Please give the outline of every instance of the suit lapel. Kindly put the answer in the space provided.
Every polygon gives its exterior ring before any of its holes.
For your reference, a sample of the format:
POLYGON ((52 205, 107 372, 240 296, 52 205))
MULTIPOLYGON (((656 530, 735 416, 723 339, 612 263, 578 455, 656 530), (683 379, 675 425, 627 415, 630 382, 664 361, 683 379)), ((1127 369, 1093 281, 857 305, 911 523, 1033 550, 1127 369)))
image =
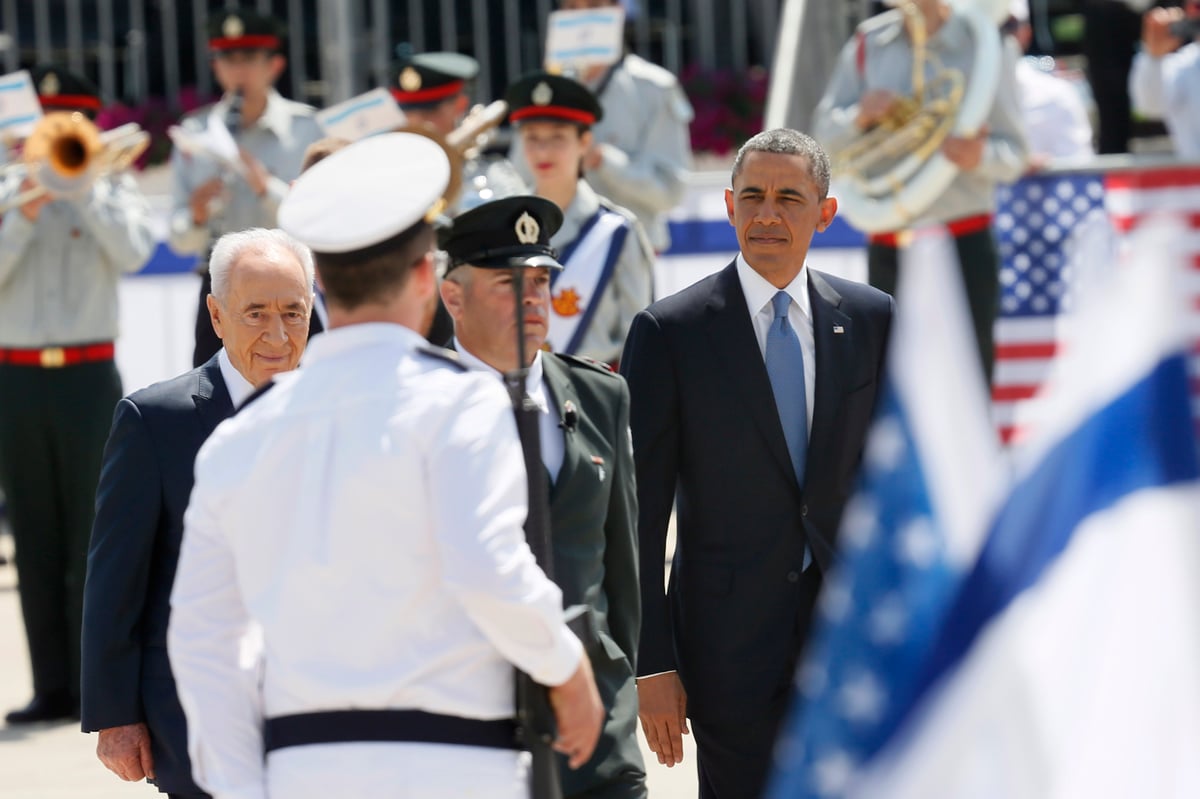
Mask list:
POLYGON ((809 270, 809 284, 816 358, 816 386, 810 440, 807 458, 807 471, 824 468, 825 456, 836 443, 833 438, 845 383, 845 371, 853 361, 852 353, 853 333, 850 318, 839 310, 841 296, 819 273, 809 270))
POLYGON ((198 376, 198 384, 193 399, 205 436, 209 435, 219 423, 233 414, 232 401, 219 367, 218 356, 214 356, 199 369, 198 376))
POLYGON ((747 309, 745 297, 737 274, 735 261, 719 274, 707 306, 710 333, 713 350, 722 363, 731 383, 748 408, 751 416, 763 434, 767 446, 780 465, 795 482, 796 478, 775 403, 772 388, 747 309))
POLYGON ((569 377, 568 368, 560 363, 556 358, 543 354, 542 360, 544 377, 550 396, 551 410, 558 418, 563 430, 564 448, 563 462, 556 480, 551 483, 551 501, 558 493, 556 487, 565 485, 578 470, 582 451, 577 442, 578 434, 571 432, 567 432, 564 408, 569 401, 576 407, 576 425, 578 425, 579 401, 576 391, 569 377))

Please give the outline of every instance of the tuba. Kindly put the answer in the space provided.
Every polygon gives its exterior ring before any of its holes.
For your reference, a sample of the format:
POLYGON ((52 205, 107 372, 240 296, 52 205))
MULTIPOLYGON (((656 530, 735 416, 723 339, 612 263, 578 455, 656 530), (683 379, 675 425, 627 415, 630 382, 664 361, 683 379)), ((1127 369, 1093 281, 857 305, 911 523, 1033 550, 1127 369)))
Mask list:
POLYGON ((0 204, 0 214, 48 194, 55 197, 77 196, 85 192, 97 178, 128 168, 144 151, 149 143, 149 135, 134 122, 103 132, 80 112, 51 112, 42 117, 24 142, 20 159, 3 167, 3 174, 22 169, 35 185, 0 204))
POLYGON ((486 145, 495 127, 502 123, 507 115, 508 107, 504 100, 496 100, 486 106, 476 106, 463 120, 456 129, 444 136, 427 126, 411 124, 397 128, 397 132, 415 133, 431 139, 445 151, 451 166, 451 173, 448 186, 441 199, 427 215, 429 222, 453 209, 463 189, 466 167, 486 145))
POLYGON ((990 112, 998 87, 1002 62, 1001 42, 995 18, 995 3, 988 0, 988 9, 968 0, 956 4, 956 13, 964 17, 970 27, 975 46, 969 81, 959 70, 945 68, 927 55, 924 19, 914 3, 904 2, 901 7, 912 39, 914 95, 899 101, 885 120, 840 148, 831 148, 830 157, 839 211, 857 228, 868 233, 898 230, 909 226, 946 190, 959 171, 939 150, 948 135, 971 137, 978 133, 990 112))

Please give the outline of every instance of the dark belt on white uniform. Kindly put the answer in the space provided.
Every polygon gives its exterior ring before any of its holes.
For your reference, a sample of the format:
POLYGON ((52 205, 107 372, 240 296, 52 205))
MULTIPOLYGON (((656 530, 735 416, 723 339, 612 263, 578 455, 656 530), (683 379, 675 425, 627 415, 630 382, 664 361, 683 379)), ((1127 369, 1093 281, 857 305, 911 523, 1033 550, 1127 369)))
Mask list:
POLYGON ((443 744, 518 750, 523 748, 517 738, 517 725, 513 719, 480 720, 413 710, 352 710, 315 712, 274 717, 265 720, 263 734, 265 752, 296 746, 318 744, 364 742, 397 742, 443 744))

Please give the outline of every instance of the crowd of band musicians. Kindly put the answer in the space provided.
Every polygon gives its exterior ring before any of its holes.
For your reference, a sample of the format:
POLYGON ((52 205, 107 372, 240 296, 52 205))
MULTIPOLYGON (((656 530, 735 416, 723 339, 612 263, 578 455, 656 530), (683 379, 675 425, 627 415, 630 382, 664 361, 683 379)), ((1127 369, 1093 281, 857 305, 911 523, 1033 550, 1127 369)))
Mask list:
MULTIPOLYGON (((229 121, 241 153, 238 165, 176 151, 170 245, 204 257, 194 370, 125 396, 113 359, 118 278, 143 266, 153 248, 145 203, 128 175, 102 175, 82 197, 39 196, 9 210, 0 224, 0 449, 33 675, 34 700, 7 716, 9 725, 78 717, 108 769, 176 796, 526 796, 529 765, 512 733, 514 666, 548 689, 565 796, 634 797, 647 794, 637 724, 662 765, 682 763, 682 734, 694 736, 701 797, 759 796, 823 576, 836 556, 836 529, 853 484, 880 383, 892 316, 900 230, 870 237, 870 286, 807 269, 808 244, 837 214, 828 156, 813 137, 783 128, 755 135, 737 154, 725 200, 741 252, 725 269, 674 295, 653 301, 652 259, 668 245, 664 213, 680 200, 691 109, 671 74, 632 55, 571 78, 543 71, 522 77, 505 93, 516 138, 512 157, 466 167, 520 172, 529 188, 445 208, 451 160, 431 138, 398 132, 351 142, 325 138, 309 107, 283 99, 272 87, 284 66, 277 20, 233 10, 211 20, 212 69, 226 96, 183 123, 199 132, 213 113, 229 121), (536 563, 522 531, 534 497, 547 496, 552 554, 536 563), (524 452, 513 419, 513 374, 521 400, 537 418, 537 452, 524 452), (678 537, 668 588, 661 581, 671 517, 678 537), (569 629, 562 609, 583 608, 569 629)), ((990 223, 995 186, 1027 169, 1030 153, 1013 71, 1004 73, 982 132, 941 145, 960 174, 914 225, 942 224, 954 235, 985 372, 989 370, 998 273, 990 223)), ((846 47, 815 119, 822 143, 876 126, 911 89, 906 16, 895 10, 866 22, 846 47)), ((388 88, 411 122, 445 136, 462 122, 477 65, 464 55, 414 54, 395 66, 388 88)), ((938 0, 914 0, 942 62, 969 68, 971 43, 958 14, 938 0)), ((96 113, 101 99, 86 79, 49 66, 32 75, 44 109, 96 113)), ((1180 58, 1158 46, 1176 11, 1147 22, 1155 59, 1180 58)), ((12 178, 7 195, 30 186, 12 178)))

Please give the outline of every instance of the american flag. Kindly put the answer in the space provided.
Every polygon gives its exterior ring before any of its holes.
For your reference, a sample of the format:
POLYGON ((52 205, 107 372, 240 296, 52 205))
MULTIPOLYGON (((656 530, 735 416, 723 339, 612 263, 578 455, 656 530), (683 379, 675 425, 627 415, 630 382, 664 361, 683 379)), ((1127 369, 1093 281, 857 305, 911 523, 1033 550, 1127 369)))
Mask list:
POLYGON ((1000 316, 996 329, 996 364, 993 388, 993 406, 998 429, 1006 441, 1014 437, 1020 403, 1032 399, 1047 376, 1052 360, 1059 351, 1058 318, 1072 307, 1071 281, 1078 265, 1069 254, 1083 224, 1099 215, 1107 219, 1118 240, 1149 216, 1160 212, 1183 215, 1190 230, 1188 247, 1192 254, 1187 284, 1192 295, 1194 341, 1190 362, 1193 417, 1200 432, 1200 168, 1164 166, 1109 173, 1034 175, 999 190, 995 229, 1002 259, 1000 316))

